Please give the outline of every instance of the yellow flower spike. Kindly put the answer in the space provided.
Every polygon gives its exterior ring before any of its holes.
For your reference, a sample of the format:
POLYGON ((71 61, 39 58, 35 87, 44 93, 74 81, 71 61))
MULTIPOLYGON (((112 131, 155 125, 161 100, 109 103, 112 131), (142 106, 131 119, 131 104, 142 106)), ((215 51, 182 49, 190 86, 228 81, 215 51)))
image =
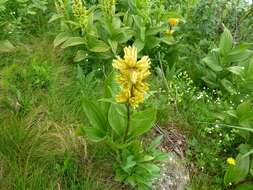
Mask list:
POLYGON ((227 159, 227 163, 230 165, 234 165, 232 166, 236 165, 236 160, 234 158, 230 157, 228 158, 227 159))
POLYGON ((179 22, 179 18, 170 18, 169 17, 168 22, 171 26, 176 26, 179 22))
POLYGON ((137 57, 137 48, 135 47, 125 47, 124 50, 124 59, 117 57, 113 61, 113 62, 112 66, 119 71, 119 74, 117 78, 117 82, 120 84, 122 89, 120 93, 117 95, 116 100, 119 103, 129 103, 132 107, 136 108, 141 103, 144 101, 144 95, 148 89, 148 84, 147 84, 143 81, 151 74, 149 70, 150 66, 150 60, 148 56, 146 56, 142 57, 138 62, 137 57))

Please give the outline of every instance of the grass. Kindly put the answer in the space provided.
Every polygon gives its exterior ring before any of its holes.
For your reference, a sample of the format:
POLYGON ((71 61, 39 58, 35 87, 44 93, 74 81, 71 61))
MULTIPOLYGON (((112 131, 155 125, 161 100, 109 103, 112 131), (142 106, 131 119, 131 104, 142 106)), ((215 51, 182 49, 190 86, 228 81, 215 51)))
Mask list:
POLYGON ((1 91, 0 100, 0 129, 0 189, 6 190, 13 189, 17 190, 38 189, 71 189, 75 190, 79 189, 96 190, 118 189, 120 187, 113 180, 110 156, 106 148, 101 145, 96 147, 92 144, 87 144, 86 140, 82 137, 77 137, 75 129, 87 123, 83 113, 80 108, 80 102, 83 94, 85 96, 89 89, 96 88, 96 84, 89 84, 93 80, 92 76, 85 77, 80 71, 81 67, 74 65, 63 63, 54 51, 50 41, 38 39, 34 39, 32 43, 25 48, 21 46, 16 53, 6 56, 2 56, 0 68, 0 87, 1 91))

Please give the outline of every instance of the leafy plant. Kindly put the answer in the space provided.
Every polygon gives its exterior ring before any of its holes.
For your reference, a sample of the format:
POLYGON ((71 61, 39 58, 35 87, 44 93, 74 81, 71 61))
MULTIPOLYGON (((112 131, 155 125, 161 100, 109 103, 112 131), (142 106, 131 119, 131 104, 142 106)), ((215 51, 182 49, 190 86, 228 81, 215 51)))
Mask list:
POLYGON ((236 110, 229 110, 219 117, 230 127, 236 129, 238 135, 243 138, 242 142, 238 148, 239 152, 236 158, 235 164, 229 166, 224 177, 224 182, 226 186, 237 185, 235 189, 239 189, 247 186, 248 185, 252 187, 253 183, 247 184, 247 179, 253 179, 253 175, 251 169, 253 166, 253 156, 252 158, 253 150, 252 138, 253 132, 252 124, 253 120, 253 115, 252 104, 250 100, 249 100, 242 103, 237 106, 236 110))
POLYGON ((211 50, 211 53, 202 60, 206 67, 204 71, 204 75, 202 79, 210 88, 222 90, 223 92, 227 92, 231 94, 235 94, 237 89, 236 86, 239 80, 244 80, 245 68, 247 68, 248 61, 250 60, 253 54, 253 51, 249 49, 250 46, 246 44, 240 46, 234 47, 233 42, 233 38, 230 32, 227 28, 224 28, 224 31, 222 35, 220 40, 219 47, 211 50))
POLYGON ((168 28, 168 24, 166 21, 168 17, 162 4, 149 1, 142 2, 138 0, 134 1, 120 1, 117 3, 113 0, 103 0, 98 4, 94 3, 89 7, 80 0, 71 1, 67 0, 64 1, 60 0, 56 2, 57 13, 51 18, 49 22, 60 20, 63 32, 59 33, 54 40, 54 46, 57 47, 59 46, 63 49, 76 46, 73 49, 75 53, 74 61, 93 60, 99 61, 103 59, 102 63, 106 61, 110 62, 114 56, 120 53, 121 48, 132 42, 137 47, 139 52, 146 52, 156 47, 161 43, 172 45, 173 41, 173 37, 164 33, 168 28))
MULTIPOLYGON (((105 97, 99 103, 86 98, 83 101, 83 108, 92 127, 87 127, 79 129, 80 134, 83 132, 91 141, 98 142, 105 142, 115 153, 115 162, 114 167, 116 174, 115 179, 121 182, 128 183, 139 189, 149 189, 152 183, 152 179, 159 174, 159 167, 154 163, 166 157, 165 154, 156 149, 161 139, 162 138, 157 138, 148 148, 144 148, 140 137, 151 129, 155 121, 156 115, 156 109, 147 109, 143 111, 132 110, 131 107, 136 106, 140 103, 133 94, 129 98, 123 100, 129 102, 125 104, 119 104, 114 101, 115 92, 117 92, 118 87, 113 80, 115 76, 112 72, 105 81, 105 97)), ((144 59, 137 63, 136 63, 137 55, 132 53, 137 51, 136 49, 126 48, 125 51, 125 56, 133 56, 132 64, 143 64, 148 68, 148 61, 146 64, 144 59)), ((121 94, 121 92, 118 96, 117 101, 120 101, 121 94)), ((130 82, 133 90, 135 83, 130 82)), ((128 59, 127 58, 123 64, 128 64, 128 59)), ((116 60, 113 62, 116 64, 116 60)))

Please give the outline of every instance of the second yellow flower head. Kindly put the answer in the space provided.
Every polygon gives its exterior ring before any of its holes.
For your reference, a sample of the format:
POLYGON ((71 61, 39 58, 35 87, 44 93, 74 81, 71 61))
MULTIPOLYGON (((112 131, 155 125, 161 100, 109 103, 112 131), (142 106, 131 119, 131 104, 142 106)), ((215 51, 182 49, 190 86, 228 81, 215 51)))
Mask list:
POLYGON ((179 22, 179 18, 170 18, 169 17, 168 22, 171 26, 176 26, 179 22))

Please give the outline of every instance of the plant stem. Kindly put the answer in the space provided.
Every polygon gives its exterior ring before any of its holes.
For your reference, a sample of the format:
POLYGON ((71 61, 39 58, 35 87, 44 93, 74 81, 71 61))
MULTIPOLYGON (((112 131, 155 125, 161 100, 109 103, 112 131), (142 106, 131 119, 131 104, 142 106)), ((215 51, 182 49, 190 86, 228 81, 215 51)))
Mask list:
POLYGON ((127 107, 127 126, 125 131, 124 138, 123 142, 125 143, 127 139, 128 134, 130 126, 130 106, 128 102, 127 107))

